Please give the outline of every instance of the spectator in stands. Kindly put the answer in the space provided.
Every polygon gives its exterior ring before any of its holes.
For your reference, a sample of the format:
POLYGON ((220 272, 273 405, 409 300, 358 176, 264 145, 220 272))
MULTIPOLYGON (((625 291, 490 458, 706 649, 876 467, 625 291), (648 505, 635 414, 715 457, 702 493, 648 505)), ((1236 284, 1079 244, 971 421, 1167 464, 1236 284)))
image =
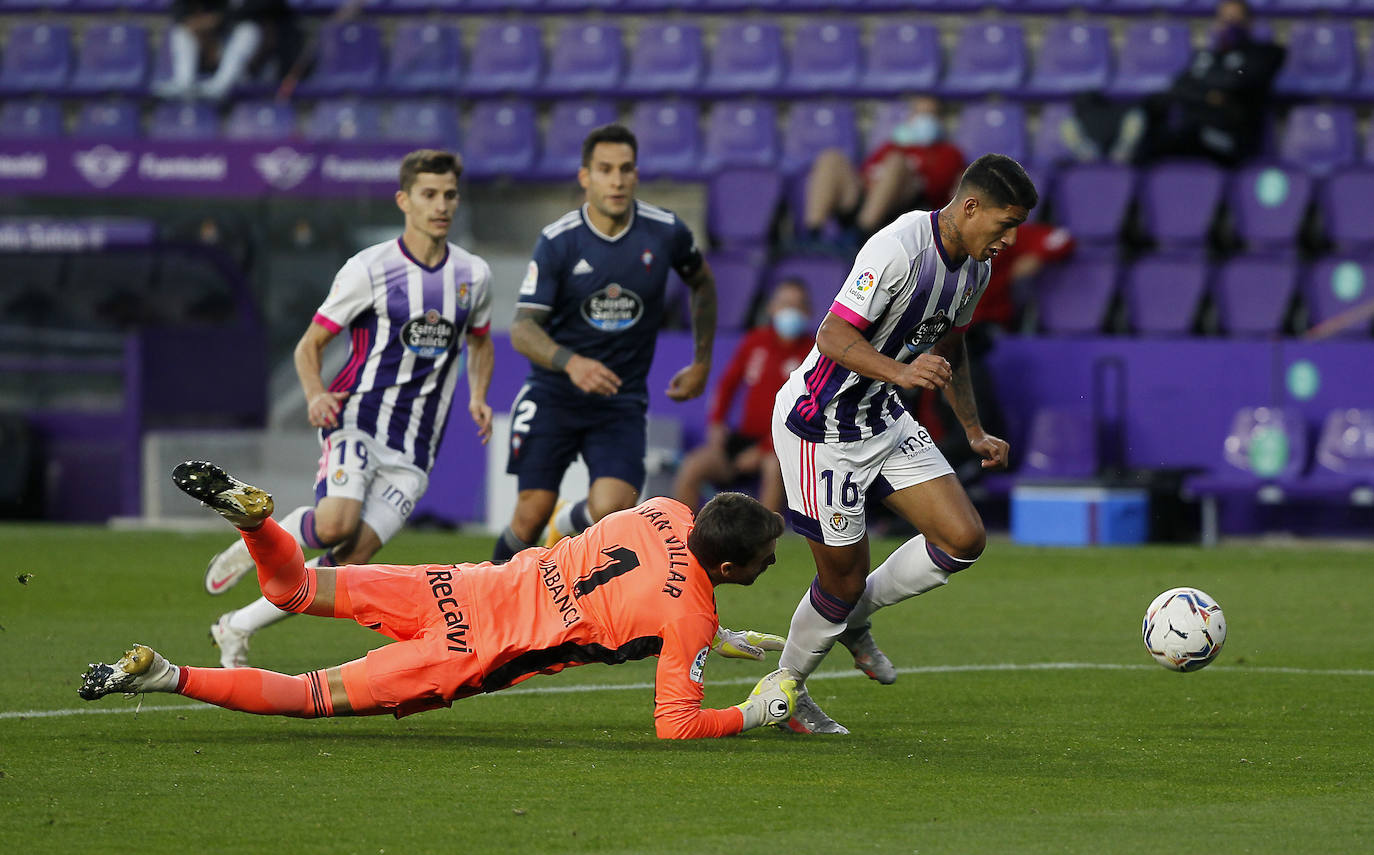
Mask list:
MULTIPOLYGON (((1042 222, 1027 222, 1017 227, 1015 242, 992 258, 992 270, 988 285, 979 301, 965 339, 969 359, 974 367, 971 376, 977 410, 987 430, 999 435, 1003 429, 1002 418, 990 372, 983 365, 1002 334, 1015 331, 1020 323, 1020 310, 1036 277, 1046 266, 1063 262, 1073 254, 1076 242, 1065 228, 1042 222)), ((904 404, 921 425, 929 430, 937 445, 963 483, 975 482, 983 473, 982 458, 969 447, 964 431, 940 396, 917 388, 900 392, 904 404)))
POLYGON ((717 386, 709 411, 706 442, 688 454, 679 469, 674 490, 677 499, 695 510, 700 504, 703 483, 726 486, 742 476, 759 477, 759 501, 767 508, 781 512, 784 502, 782 476, 771 442, 771 421, 774 397, 791 372, 806 358, 815 340, 810 330, 811 310, 808 287, 797 279, 785 279, 777 285, 768 303, 769 323, 754 328, 741 340, 717 386), (745 395, 740 418, 733 430, 725 422, 741 384, 745 395))
POLYGON ((920 207, 937 209, 947 202, 965 166, 964 155, 956 146, 945 140, 940 101, 928 95, 911 98, 909 114, 892 129, 890 136, 856 168, 843 151, 831 148, 818 155, 807 177, 804 222, 807 242, 818 242, 821 230, 833 216, 844 227, 855 246, 901 213, 920 207))
POLYGON ((299 33, 295 25, 294 14, 286 0, 172 0, 173 24, 169 36, 172 70, 171 80, 155 86, 154 94, 166 98, 208 98, 221 101, 246 77, 254 64, 270 55, 275 55, 278 75, 287 71, 299 47, 299 33), (201 69, 212 70, 208 80, 200 80, 201 69))
POLYGON ((1143 163, 1166 157, 1206 157, 1225 165, 1237 164, 1258 151, 1275 77, 1284 61, 1285 49, 1253 33, 1250 9, 1245 0, 1224 0, 1217 6, 1208 47, 1197 51, 1187 69, 1178 76, 1169 90, 1134 104, 1115 104, 1096 92, 1077 98, 1074 117, 1061 124, 1061 136, 1081 161, 1099 160, 1104 153, 1117 163, 1143 163))

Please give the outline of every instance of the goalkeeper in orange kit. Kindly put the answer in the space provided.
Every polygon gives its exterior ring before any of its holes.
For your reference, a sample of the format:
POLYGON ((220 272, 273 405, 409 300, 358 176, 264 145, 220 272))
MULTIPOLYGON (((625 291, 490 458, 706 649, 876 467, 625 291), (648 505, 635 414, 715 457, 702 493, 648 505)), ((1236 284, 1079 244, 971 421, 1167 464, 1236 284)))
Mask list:
POLYGON ((782 669, 763 678, 743 703, 724 709, 702 709, 704 660, 713 648, 727 656, 762 658, 764 648, 781 649, 782 639, 756 633, 737 633, 719 628, 713 588, 722 583, 750 584, 775 561, 774 549, 783 529, 781 517, 742 493, 721 493, 696 515, 673 499, 657 498, 604 518, 579 536, 521 552, 507 564, 363 565, 307 568, 295 539, 271 520, 272 498, 264 490, 239 482, 213 463, 189 462, 175 467, 173 482, 238 527, 255 562, 263 595, 283 610, 350 619, 396 639, 353 662, 294 676, 259 669, 174 666, 146 645, 137 644, 114 664, 91 664, 78 693, 89 701, 117 692, 173 692, 232 710, 303 718, 390 713, 398 717, 450 705, 454 699, 507 688, 532 676, 592 662, 616 664, 657 655, 654 723, 661 738, 715 737, 787 721, 795 695, 795 679, 782 669))

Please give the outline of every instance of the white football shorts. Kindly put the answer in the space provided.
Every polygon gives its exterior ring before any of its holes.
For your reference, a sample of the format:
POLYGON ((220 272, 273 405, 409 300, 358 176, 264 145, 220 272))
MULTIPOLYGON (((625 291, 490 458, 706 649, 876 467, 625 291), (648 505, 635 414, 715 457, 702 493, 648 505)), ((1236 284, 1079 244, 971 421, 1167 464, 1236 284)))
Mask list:
POLYGON ((355 430, 339 430, 328 435, 323 441, 315 492, 316 502, 325 496, 352 499, 363 503, 361 517, 376 533, 383 543, 388 542, 403 526, 427 488, 429 476, 402 452, 392 449, 366 433, 355 430))
POLYGON ((895 492, 954 472, 926 430, 907 413, 877 436, 852 442, 814 443, 800 438, 786 427, 787 408, 775 406, 773 417, 773 438, 783 477, 789 509, 789 520, 795 531, 817 542, 839 546, 857 543, 866 532, 865 503, 870 493, 880 499, 895 492))

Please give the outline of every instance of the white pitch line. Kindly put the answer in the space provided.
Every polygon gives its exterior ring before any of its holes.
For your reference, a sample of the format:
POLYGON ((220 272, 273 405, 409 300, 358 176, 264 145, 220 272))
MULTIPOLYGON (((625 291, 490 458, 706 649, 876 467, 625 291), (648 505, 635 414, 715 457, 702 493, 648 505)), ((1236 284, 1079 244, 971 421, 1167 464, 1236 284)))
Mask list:
MULTIPOLYGON (((918 666, 897 669, 899 674, 927 674, 1028 671, 1134 671, 1157 670, 1159 666, 1147 664, 1051 662, 1047 663, 1008 663, 918 666)), ((51 718, 78 715, 129 714, 140 712, 200 711, 220 708, 212 705, 199 703, 145 704, 139 710, 132 706, 90 706, 50 710, 0 711, 0 719, 51 718)), ((611 691, 645 690, 654 688, 652 681, 616 684, 584 684, 533 686, 508 689, 499 692, 499 696, 522 695, 549 695, 611 691)), ((1208 667, 1208 673, 1242 674, 1283 674, 1317 676, 1343 676, 1374 677, 1374 669, 1311 669, 1279 666, 1229 667, 1208 667)), ((867 676, 856 670, 816 672, 810 679, 819 680, 862 677, 867 676)), ((750 676, 710 681, 710 685, 753 685, 759 678, 750 676)), ((489 695, 477 695, 472 698, 493 697, 489 695)))

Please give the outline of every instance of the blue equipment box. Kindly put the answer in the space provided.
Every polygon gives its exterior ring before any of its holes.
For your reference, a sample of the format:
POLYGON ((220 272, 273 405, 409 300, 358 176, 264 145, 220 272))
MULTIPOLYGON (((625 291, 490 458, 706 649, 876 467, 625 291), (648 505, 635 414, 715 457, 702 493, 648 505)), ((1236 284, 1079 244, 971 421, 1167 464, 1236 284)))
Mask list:
POLYGON ((1145 489, 1087 486, 1041 486, 1017 485, 1012 489, 1010 507, 1011 534, 1013 542, 1037 545, 1072 546, 1143 543, 1147 540, 1149 527, 1149 496, 1145 489))

